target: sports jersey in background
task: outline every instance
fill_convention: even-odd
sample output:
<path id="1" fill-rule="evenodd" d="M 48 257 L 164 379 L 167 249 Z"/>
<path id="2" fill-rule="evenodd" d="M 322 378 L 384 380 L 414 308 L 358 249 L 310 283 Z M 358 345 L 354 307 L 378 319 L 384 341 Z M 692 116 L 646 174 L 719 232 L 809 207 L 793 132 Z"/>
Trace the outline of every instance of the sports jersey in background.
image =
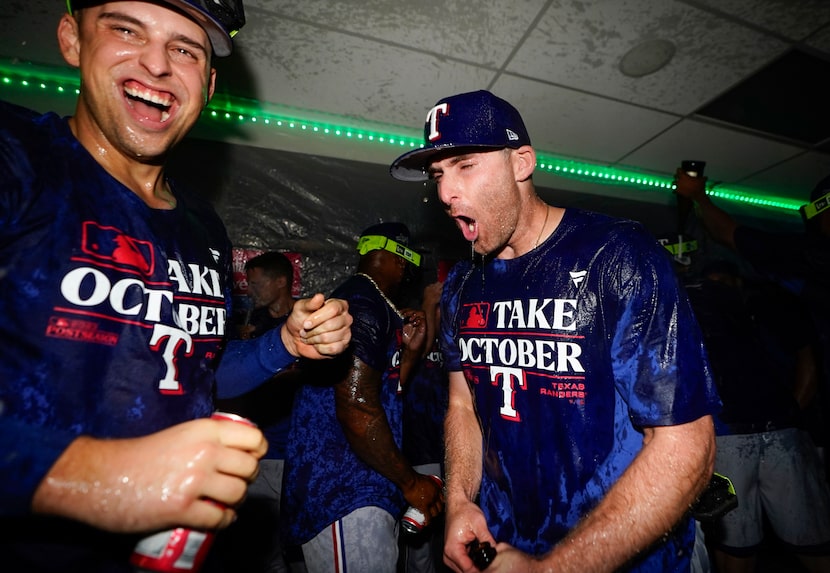
<path id="1" fill-rule="evenodd" d="M 755 271 L 780 285 L 803 300 L 814 323 L 821 347 L 821 365 L 817 427 L 812 434 L 819 446 L 830 449 L 830 237 L 801 234 L 776 234 L 740 225 L 735 230 L 734 239 L 738 253 L 750 263 Z M 830 461 L 826 466 L 830 472 Z"/>
<path id="2" fill-rule="evenodd" d="M 732 287 L 717 281 L 705 280 L 687 287 L 689 298 L 703 333 L 708 356 L 718 391 L 723 403 L 723 410 L 716 417 L 717 435 L 752 433 L 798 427 L 802 424 L 799 408 L 793 393 L 797 351 L 815 342 L 815 334 L 808 316 L 803 312 L 798 299 L 788 292 L 762 284 L 748 284 L 743 288 Z M 786 324 L 781 323 L 780 308 L 787 308 Z"/>
<path id="3" fill-rule="evenodd" d="M 302 363 L 304 383 L 297 394 L 293 409 L 286 458 L 283 498 L 283 527 L 287 544 L 300 545 L 310 540 L 330 524 L 360 507 L 377 506 L 398 518 L 403 511 L 405 499 L 396 485 L 358 458 L 350 446 L 336 415 L 334 386 L 345 377 L 353 355 L 382 374 L 380 398 L 396 444 L 401 447 L 402 419 L 402 401 L 399 391 L 399 369 L 403 320 L 386 302 L 370 281 L 362 276 L 355 274 L 338 287 L 330 296 L 347 300 L 353 320 L 350 349 L 332 360 Z"/>
<path id="4" fill-rule="evenodd" d="M 101 559 L 106 552 L 124 564 L 135 539 L 88 529 L 79 523 L 28 514 L 34 489 L 62 450 L 78 435 L 118 438 L 144 435 L 212 412 L 213 364 L 223 338 L 230 291 L 230 245 L 223 225 L 211 207 L 172 184 L 179 205 L 173 210 L 150 209 L 140 198 L 107 173 L 74 138 L 66 121 L 53 114 L 40 115 L 0 102 L 0 362 L 0 441 L 2 445 L 0 513 L 12 517 L 0 544 L 4 566 L 15 572 L 20 551 L 41 560 L 42 570 L 73 571 L 81 561 L 85 572 L 105 569 L 93 560 L 82 562 L 87 549 Z M 122 570 L 113 563 L 107 571 Z"/>
<path id="5" fill-rule="evenodd" d="M 456 264 L 443 288 L 441 337 L 448 371 L 463 371 L 471 386 L 483 431 L 484 469 L 479 500 L 496 541 L 505 541 L 530 554 L 540 555 L 549 551 L 605 495 L 642 448 L 641 427 L 682 424 L 714 412 L 719 405 L 696 322 L 665 250 L 639 224 L 569 208 L 555 232 L 541 246 L 516 259 Z M 686 520 L 660 544 L 632 565 L 630 571 L 687 571 L 694 538 L 693 524 Z"/>
<path id="6" fill-rule="evenodd" d="M 403 412 L 403 452 L 408 461 L 414 466 L 436 463 L 443 464 L 444 456 L 443 423 L 448 403 L 448 377 L 443 368 L 443 357 L 437 343 L 421 362 L 416 372 L 405 385 L 403 392 L 404 407 Z"/>

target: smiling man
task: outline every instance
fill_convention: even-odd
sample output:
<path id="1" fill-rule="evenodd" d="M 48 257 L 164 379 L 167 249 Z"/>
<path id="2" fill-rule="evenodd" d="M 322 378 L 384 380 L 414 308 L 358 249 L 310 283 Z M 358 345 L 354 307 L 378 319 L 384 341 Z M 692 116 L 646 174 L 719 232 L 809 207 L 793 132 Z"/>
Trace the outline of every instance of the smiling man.
<path id="1" fill-rule="evenodd" d="M 170 151 L 190 131 L 213 93 L 215 74 L 211 59 L 231 53 L 233 34 L 245 21 L 239 0 L 170 0 L 162 1 L 75 1 L 57 25 L 58 44 L 66 62 L 80 69 L 81 87 L 74 116 L 65 119 L 0 102 L 0 344 L 0 521 L 7 534 L 0 543 L 4 572 L 131 571 L 130 554 L 138 538 L 175 526 L 208 529 L 228 526 L 267 446 L 258 428 L 213 419 L 214 363 L 222 348 L 231 298 L 230 245 L 225 228 L 210 204 L 165 175 L 164 165 Z M 349 344 L 351 318 L 346 303 L 317 296 L 297 302 L 283 327 L 249 343 L 243 354 L 264 378 L 303 357 L 320 358 L 338 353 Z"/>
<path id="2" fill-rule="evenodd" d="M 703 350 L 701 335 L 667 253 L 640 224 L 581 210 L 547 205 L 536 193 L 532 178 L 537 159 L 521 115 L 510 103 L 484 90 L 443 98 L 426 114 L 424 146 L 400 156 L 390 168 L 394 178 L 413 181 L 434 180 L 440 200 L 475 253 L 473 260 L 457 264 L 444 282 L 441 305 L 441 346 L 449 376 L 449 409 L 445 420 L 446 462 L 446 516 L 445 561 L 456 573 L 477 571 L 467 547 L 476 542 L 493 544 L 497 552 L 487 571 L 560 572 L 634 571 L 659 573 L 690 571 L 696 530 L 686 511 L 710 478 L 714 456 L 713 412 L 720 406 Z"/>

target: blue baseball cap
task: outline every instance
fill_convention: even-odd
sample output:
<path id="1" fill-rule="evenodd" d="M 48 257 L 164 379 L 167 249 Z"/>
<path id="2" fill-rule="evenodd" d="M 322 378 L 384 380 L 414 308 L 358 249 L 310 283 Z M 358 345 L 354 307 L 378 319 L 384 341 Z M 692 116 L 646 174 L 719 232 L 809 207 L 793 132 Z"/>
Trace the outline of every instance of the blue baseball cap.
<path id="1" fill-rule="evenodd" d="M 245 23 L 245 18 L 242 0 L 157 0 L 160 3 L 169 5 L 188 16 L 202 27 L 208 35 L 213 51 L 217 57 L 223 57 L 231 54 L 233 47 L 232 38 Z M 70 13 L 75 10 L 103 3 L 107 0 L 67 0 L 67 7 Z"/>
<path id="2" fill-rule="evenodd" d="M 485 90 L 480 90 L 447 97 L 436 103 L 427 114 L 424 129 L 425 145 L 419 149 L 410 151 L 397 158 L 389 169 L 393 178 L 404 181 L 423 181 L 428 178 L 426 170 L 432 158 L 449 150 L 465 151 L 510 148 L 516 148 L 532 144 L 519 111 L 506 101 Z"/>

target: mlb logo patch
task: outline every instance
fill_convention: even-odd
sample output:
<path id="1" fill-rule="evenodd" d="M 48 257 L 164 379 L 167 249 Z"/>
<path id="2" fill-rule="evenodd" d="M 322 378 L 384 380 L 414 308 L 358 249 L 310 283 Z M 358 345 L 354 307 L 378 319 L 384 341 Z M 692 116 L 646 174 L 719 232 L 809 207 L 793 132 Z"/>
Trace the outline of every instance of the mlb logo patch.
<path id="1" fill-rule="evenodd" d="M 490 304 L 482 302 L 481 303 L 465 304 L 462 309 L 461 327 L 463 330 L 478 329 L 484 328 L 487 324 L 490 311 Z"/>
<path id="2" fill-rule="evenodd" d="M 139 240 L 126 234 L 114 227 L 100 225 L 94 222 L 88 221 L 83 223 L 82 232 L 82 251 L 87 255 L 97 260 L 107 262 L 118 268 L 135 270 L 146 276 L 152 275 L 154 268 L 154 251 L 150 242 Z"/>

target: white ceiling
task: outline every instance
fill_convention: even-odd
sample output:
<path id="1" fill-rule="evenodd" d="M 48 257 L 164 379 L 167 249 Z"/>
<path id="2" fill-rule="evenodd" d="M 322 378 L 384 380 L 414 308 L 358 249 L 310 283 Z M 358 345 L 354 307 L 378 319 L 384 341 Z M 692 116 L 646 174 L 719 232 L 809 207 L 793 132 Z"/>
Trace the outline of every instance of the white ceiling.
<path id="1" fill-rule="evenodd" d="M 440 97 L 484 87 L 512 102 L 522 112 L 537 150 L 603 165 L 616 165 L 669 175 L 682 159 L 705 159 L 710 180 L 725 186 L 736 185 L 799 200 L 830 170 L 830 154 L 817 150 L 821 142 L 806 143 L 708 119 L 697 112 L 795 47 L 830 61 L 830 3 L 822 0 L 443 0 L 400 1 L 388 0 L 245 0 L 247 23 L 237 37 L 235 55 L 219 62 L 220 90 L 282 108 L 296 108 L 297 113 L 335 114 L 355 125 L 384 125 L 419 136 L 426 112 Z M 6 4 L 0 23 L 0 57 L 61 66 L 54 38 L 55 23 L 64 6 L 62 0 L 20 0 Z M 233 142 L 388 164 L 400 149 L 349 145 L 323 137 L 297 137 L 271 132 L 233 129 L 225 136 Z M 674 57 L 663 69 L 636 79 L 620 72 L 620 61 L 630 49 L 654 40 L 669 41 L 675 46 Z M 552 186 L 601 194 L 626 194 L 631 190 L 587 184 L 550 176 L 545 182 Z M 795 90 L 818 90 L 827 78 L 807 78 Z M 794 109 L 781 107 L 774 112 L 786 124 Z M 830 102 L 816 113 L 827 118 Z M 656 54 L 646 50 L 646 60 Z"/>

